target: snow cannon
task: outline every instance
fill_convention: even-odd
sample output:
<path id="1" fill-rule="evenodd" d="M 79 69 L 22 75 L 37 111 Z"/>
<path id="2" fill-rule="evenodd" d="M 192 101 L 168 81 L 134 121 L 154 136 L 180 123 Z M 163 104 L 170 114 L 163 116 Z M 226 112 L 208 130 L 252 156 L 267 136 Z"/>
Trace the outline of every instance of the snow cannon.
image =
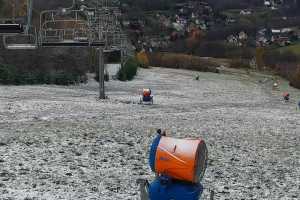
<path id="1" fill-rule="evenodd" d="M 150 184 L 143 184 L 148 188 L 140 192 L 141 194 L 147 192 L 148 199 L 143 199 L 141 195 L 141 200 L 199 200 L 203 191 L 203 187 L 200 182 L 204 175 L 207 166 L 208 154 L 207 148 L 205 142 L 200 139 L 180 139 L 168 137 L 163 134 L 162 135 L 160 129 L 151 146 L 149 159 L 149 163 L 152 170 L 157 175 L 155 180 Z"/>
<path id="2" fill-rule="evenodd" d="M 170 177 L 174 179 L 194 183 L 199 183 L 203 177 L 205 172 L 207 159 L 207 150 L 206 145 L 204 141 L 200 139 L 180 139 L 174 138 L 158 135 L 152 144 L 151 148 L 149 161 L 152 171 L 158 174 Z"/>
<path id="3" fill-rule="evenodd" d="M 159 176 L 161 177 L 156 178 L 149 186 L 149 200 L 199 200 L 203 192 L 203 187 L 200 183 L 196 184 L 192 184 L 187 182 L 182 182 L 171 179 L 167 177 Z"/>
<path id="4" fill-rule="evenodd" d="M 151 89 L 143 89 L 143 96 L 147 97 L 151 96 Z"/>
<path id="5" fill-rule="evenodd" d="M 151 89 L 143 89 L 142 96 L 141 100 L 140 98 L 140 102 L 141 104 L 145 103 L 148 103 L 153 104 L 153 96 L 151 96 L 152 92 Z"/>

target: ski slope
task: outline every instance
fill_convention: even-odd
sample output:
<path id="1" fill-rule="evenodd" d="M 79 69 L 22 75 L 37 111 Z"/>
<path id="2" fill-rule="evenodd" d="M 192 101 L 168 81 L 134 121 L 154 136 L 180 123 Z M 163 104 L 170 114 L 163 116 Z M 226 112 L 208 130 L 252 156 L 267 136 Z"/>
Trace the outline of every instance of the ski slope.
<path id="1" fill-rule="evenodd" d="M 63 199 L 102 200 L 138 200 L 138 187 L 135 182 L 139 178 L 153 179 L 154 175 L 148 165 L 148 150 L 157 128 L 167 129 L 169 135 L 176 137 L 201 137 L 206 141 L 209 152 L 209 165 L 203 182 L 205 189 L 203 199 L 209 199 L 209 188 L 215 191 L 217 199 L 296 199 L 300 199 L 300 111 L 296 111 L 296 100 L 300 93 L 297 89 L 288 88 L 292 98 L 290 103 L 284 103 L 281 98 L 282 91 L 271 91 L 272 81 L 259 81 L 263 77 L 254 75 L 200 73 L 191 71 L 157 68 L 141 69 L 136 79 L 130 82 L 111 81 L 106 84 L 109 100 L 98 100 L 98 84 L 91 79 L 88 84 L 68 87 L 43 85 L 33 86 L 0 86 L 0 199 L 34 200 L 38 199 L 53 200 Z M 139 105 L 139 91 L 145 87 L 150 87 L 154 94 L 154 106 Z M 200 77 L 199 81 L 193 80 L 197 73 Z M 287 84 L 283 81 L 284 91 Z"/>

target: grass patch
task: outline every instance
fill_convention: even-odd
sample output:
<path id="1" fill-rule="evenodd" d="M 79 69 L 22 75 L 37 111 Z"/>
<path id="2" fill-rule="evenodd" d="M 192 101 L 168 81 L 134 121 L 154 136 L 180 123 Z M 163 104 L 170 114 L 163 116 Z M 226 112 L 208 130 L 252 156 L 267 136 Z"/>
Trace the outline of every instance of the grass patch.
<path id="1" fill-rule="evenodd" d="M 278 47 L 278 51 L 280 51 L 280 53 L 287 52 L 291 52 L 295 54 L 300 56 L 300 42 L 296 42 L 298 43 L 291 45 L 279 48 Z"/>
<path id="2" fill-rule="evenodd" d="M 221 65 L 226 65 L 224 60 L 220 61 L 219 60 L 221 59 L 207 58 L 201 58 L 201 57 L 184 54 L 168 53 L 149 53 L 148 56 L 150 64 L 150 66 L 165 67 L 167 68 L 184 69 L 199 71 L 206 72 L 218 72 L 218 67 Z"/>
<path id="3" fill-rule="evenodd" d="M 239 68 L 250 69 L 251 67 L 248 60 L 238 59 L 233 59 L 230 63 L 230 67 L 233 68 Z"/>

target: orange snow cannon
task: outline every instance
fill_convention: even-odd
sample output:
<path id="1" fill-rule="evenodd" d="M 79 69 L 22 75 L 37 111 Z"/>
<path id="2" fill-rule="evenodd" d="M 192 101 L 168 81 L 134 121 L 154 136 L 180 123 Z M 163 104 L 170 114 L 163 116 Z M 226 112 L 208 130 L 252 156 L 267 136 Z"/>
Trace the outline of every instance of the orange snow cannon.
<path id="1" fill-rule="evenodd" d="M 143 89 L 143 96 L 147 97 L 151 96 L 151 89 Z"/>
<path id="2" fill-rule="evenodd" d="M 152 92 L 151 89 L 143 89 L 142 96 L 142 98 L 140 100 L 140 104 L 146 103 L 149 104 L 153 104 L 153 96 L 151 96 Z"/>
<path id="3" fill-rule="evenodd" d="M 207 166 L 208 154 L 207 148 L 205 142 L 200 139 L 179 139 L 158 135 L 154 141 L 151 148 L 150 155 L 150 165 L 153 171 L 160 175 L 168 176 L 173 179 L 194 183 L 198 183 L 202 180 Z"/>

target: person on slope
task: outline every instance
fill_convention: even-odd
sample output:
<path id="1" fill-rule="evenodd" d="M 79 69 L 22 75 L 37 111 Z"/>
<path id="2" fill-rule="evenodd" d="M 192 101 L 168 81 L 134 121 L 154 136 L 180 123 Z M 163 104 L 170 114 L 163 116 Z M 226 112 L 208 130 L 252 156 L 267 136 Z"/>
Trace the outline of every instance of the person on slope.
<path id="1" fill-rule="evenodd" d="M 283 97 L 286 102 L 290 100 L 290 94 L 287 92 L 286 91 L 283 95 Z"/>

